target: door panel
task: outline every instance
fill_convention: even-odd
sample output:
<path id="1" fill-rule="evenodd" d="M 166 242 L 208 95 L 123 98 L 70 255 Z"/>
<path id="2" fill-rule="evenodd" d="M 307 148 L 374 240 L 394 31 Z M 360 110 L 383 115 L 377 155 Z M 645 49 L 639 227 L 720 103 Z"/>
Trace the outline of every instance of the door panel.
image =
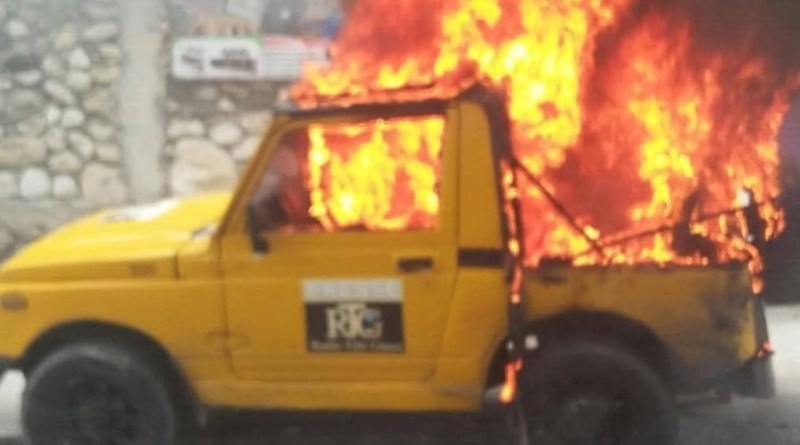
<path id="1" fill-rule="evenodd" d="M 236 372 L 241 379 L 279 381 L 416 381 L 432 377 L 442 342 L 456 273 L 455 180 L 456 155 L 452 128 L 447 126 L 444 135 L 441 177 L 437 190 L 440 201 L 437 226 L 428 230 L 386 231 L 352 230 L 347 231 L 269 232 L 264 235 L 270 249 L 264 255 L 254 255 L 243 223 L 230 225 L 223 239 L 223 269 L 230 334 L 248 337 L 247 346 L 231 350 Z M 240 203 L 239 215 L 231 215 L 234 221 L 244 219 L 245 204 Z M 267 169 L 268 160 L 257 161 Z M 279 134 L 269 140 L 280 140 Z M 253 181 L 261 181 L 255 173 Z"/>
<path id="2" fill-rule="evenodd" d="M 446 258 L 430 236 L 408 236 L 369 234 L 321 234 L 270 238 L 270 253 L 260 258 L 245 255 L 237 261 L 231 258 L 226 267 L 226 294 L 229 320 L 235 332 L 249 337 L 249 347 L 233 352 L 238 375 L 247 379 L 292 380 L 352 380 L 355 373 L 366 380 L 378 378 L 388 380 L 425 378 L 432 373 L 448 311 L 453 282 L 453 258 Z M 309 332 L 329 331 L 336 326 L 308 326 L 307 321 L 323 304 L 333 311 L 335 304 L 381 304 L 400 307 L 402 324 L 401 349 L 360 353 L 349 351 L 353 346 L 323 353 L 324 346 L 314 351 L 309 346 Z M 433 258 L 434 269 L 410 273 L 398 273 L 397 262 L 399 258 L 421 256 Z M 395 283 L 388 296 L 371 286 L 370 282 L 386 287 L 383 283 Z M 242 248 L 250 249 L 246 239 L 241 239 Z M 331 344 L 346 340 L 334 338 Z M 346 238 L 337 243 L 331 238 Z M 416 243 L 419 249 L 410 249 Z M 353 246 L 365 246 L 356 250 Z"/>

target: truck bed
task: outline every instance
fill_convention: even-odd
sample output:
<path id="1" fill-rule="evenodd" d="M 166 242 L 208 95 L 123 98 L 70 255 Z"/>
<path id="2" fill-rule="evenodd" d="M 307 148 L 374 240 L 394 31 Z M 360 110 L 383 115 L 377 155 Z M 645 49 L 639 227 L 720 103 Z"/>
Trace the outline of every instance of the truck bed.
<path id="1" fill-rule="evenodd" d="M 649 265 L 594 267 L 574 267 L 568 264 L 550 263 L 527 271 L 525 285 L 527 315 L 529 319 L 539 320 L 572 311 L 582 311 L 612 313 L 626 317 L 647 327 L 664 343 L 679 379 L 688 382 L 702 382 L 737 369 L 754 357 L 758 349 L 756 327 L 757 312 L 762 308 L 751 289 L 750 275 L 745 264 L 735 263 L 717 266 L 667 266 Z"/>

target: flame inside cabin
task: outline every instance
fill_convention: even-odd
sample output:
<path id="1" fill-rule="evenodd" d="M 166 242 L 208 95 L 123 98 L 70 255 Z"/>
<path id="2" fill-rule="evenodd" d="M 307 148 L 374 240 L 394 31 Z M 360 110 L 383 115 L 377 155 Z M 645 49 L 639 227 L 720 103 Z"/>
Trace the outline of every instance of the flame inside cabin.
<path id="1" fill-rule="evenodd" d="M 311 203 L 310 214 L 327 231 L 339 227 L 363 227 L 369 230 L 421 230 L 435 228 L 439 207 L 438 189 L 441 175 L 441 152 L 443 147 L 444 119 L 439 116 L 370 121 L 365 124 L 341 125 L 316 125 L 308 129 L 310 142 L 307 181 Z"/>
<path id="2" fill-rule="evenodd" d="M 783 216 L 774 199 L 780 195 L 777 136 L 792 88 L 797 85 L 798 75 L 778 67 L 766 51 L 769 25 L 748 23 L 766 7 L 761 0 L 702 1 L 680 0 L 372 0 L 356 2 L 333 49 L 331 65 L 310 68 L 305 79 L 293 87 L 293 99 L 303 107 L 328 102 L 344 104 L 451 96 L 474 82 L 506 88 L 515 154 L 530 176 L 521 176 L 526 262 L 533 266 L 546 257 L 569 258 L 576 265 L 632 263 L 707 264 L 749 259 L 753 268 L 760 268 L 758 254 L 747 238 L 749 220 L 743 210 L 743 197 L 757 204 L 759 237 L 770 239 L 782 231 Z M 434 214 L 438 203 L 429 193 L 439 166 L 415 161 L 409 183 L 416 191 L 400 195 L 365 181 L 362 193 L 337 196 L 337 181 L 350 181 L 365 156 L 385 157 L 386 151 L 363 150 L 351 157 L 349 144 L 326 144 L 320 129 L 316 131 L 311 187 L 316 197 L 311 212 L 330 226 L 338 221 L 369 220 L 374 228 L 401 229 L 417 217 Z M 406 121 L 407 136 L 393 139 L 409 145 L 408 154 L 441 136 L 440 124 Z M 388 143 L 384 129 L 343 129 L 371 140 L 374 147 Z M 392 209 L 360 215 L 378 198 L 389 197 Z M 680 248 L 688 239 L 704 247 Z M 569 213 L 569 218 L 553 206 L 554 199 Z M 324 169 L 328 178 L 323 184 L 319 178 Z M 434 158 L 432 151 L 416 161 Z M 682 230 L 663 230 L 677 225 Z"/>

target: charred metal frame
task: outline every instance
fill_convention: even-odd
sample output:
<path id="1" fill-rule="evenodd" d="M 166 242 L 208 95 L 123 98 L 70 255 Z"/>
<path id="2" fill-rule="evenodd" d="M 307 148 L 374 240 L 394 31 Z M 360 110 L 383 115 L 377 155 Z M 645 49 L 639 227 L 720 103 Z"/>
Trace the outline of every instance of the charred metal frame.
<path id="1" fill-rule="evenodd" d="M 414 102 L 382 103 L 360 104 L 349 106 L 342 106 L 332 105 L 306 109 L 297 107 L 291 104 L 281 104 L 276 109 L 276 114 L 285 114 L 295 118 L 304 118 L 308 119 L 338 116 L 343 112 L 354 116 L 365 115 L 377 119 L 385 119 L 431 115 L 445 115 L 450 99 L 431 99 L 426 101 Z"/>
<path id="2" fill-rule="evenodd" d="M 517 176 L 516 162 L 510 135 L 511 123 L 506 104 L 506 97 L 498 91 L 476 86 L 464 94 L 465 98 L 481 105 L 485 112 L 489 123 L 499 209 L 503 222 L 502 227 L 505 252 L 505 279 L 508 292 L 508 338 L 506 346 L 507 360 L 504 383 L 498 395 L 500 403 L 508 405 L 513 404 L 516 408 L 517 423 L 521 422 L 522 413 L 518 395 L 518 376 L 524 365 L 525 338 L 526 330 L 524 300 L 522 296 L 522 289 L 525 272 L 525 245 L 522 214 L 521 194 Z M 527 442 L 526 431 L 523 427 L 517 431 L 522 442 Z"/>

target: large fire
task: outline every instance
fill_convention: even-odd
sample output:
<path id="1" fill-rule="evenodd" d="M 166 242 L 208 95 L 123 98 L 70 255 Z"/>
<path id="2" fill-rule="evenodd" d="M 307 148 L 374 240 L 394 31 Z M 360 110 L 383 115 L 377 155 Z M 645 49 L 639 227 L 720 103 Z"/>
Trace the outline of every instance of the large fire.
<path id="1" fill-rule="evenodd" d="M 751 236 L 753 220 L 740 210 L 747 201 L 756 205 L 763 224 L 756 224 L 756 238 L 772 238 L 782 230 L 782 214 L 774 199 L 780 195 L 776 136 L 798 75 L 768 55 L 770 25 L 751 21 L 767 7 L 761 0 L 702 1 L 612 0 L 362 0 L 353 7 L 343 33 L 333 47 L 331 65 L 310 69 L 305 79 L 293 88 L 293 98 L 302 105 L 313 106 L 324 101 L 347 103 L 363 101 L 408 100 L 433 96 L 449 96 L 476 82 L 505 89 L 508 95 L 514 149 L 526 173 L 518 177 L 522 192 L 526 262 L 533 266 L 546 257 L 570 258 L 575 264 L 652 263 L 705 264 L 747 259 L 759 267 Z M 318 200 L 311 211 L 325 216 L 343 212 Z M 440 126 L 420 124 L 415 130 L 441 135 Z M 415 205 L 433 207 L 433 199 L 416 199 Z M 317 160 L 322 163 L 334 158 L 324 149 Z M 352 199 L 375 199 L 366 188 L 364 197 Z"/>
<path id="2" fill-rule="evenodd" d="M 441 176 L 441 154 L 445 120 L 439 116 L 422 117 L 372 121 L 367 123 L 347 125 L 316 125 L 309 128 L 308 186 L 311 203 L 310 214 L 326 229 L 362 227 L 369 230 L 434 229 L 438 221 L 439 201 L 438 189 Z"/>

